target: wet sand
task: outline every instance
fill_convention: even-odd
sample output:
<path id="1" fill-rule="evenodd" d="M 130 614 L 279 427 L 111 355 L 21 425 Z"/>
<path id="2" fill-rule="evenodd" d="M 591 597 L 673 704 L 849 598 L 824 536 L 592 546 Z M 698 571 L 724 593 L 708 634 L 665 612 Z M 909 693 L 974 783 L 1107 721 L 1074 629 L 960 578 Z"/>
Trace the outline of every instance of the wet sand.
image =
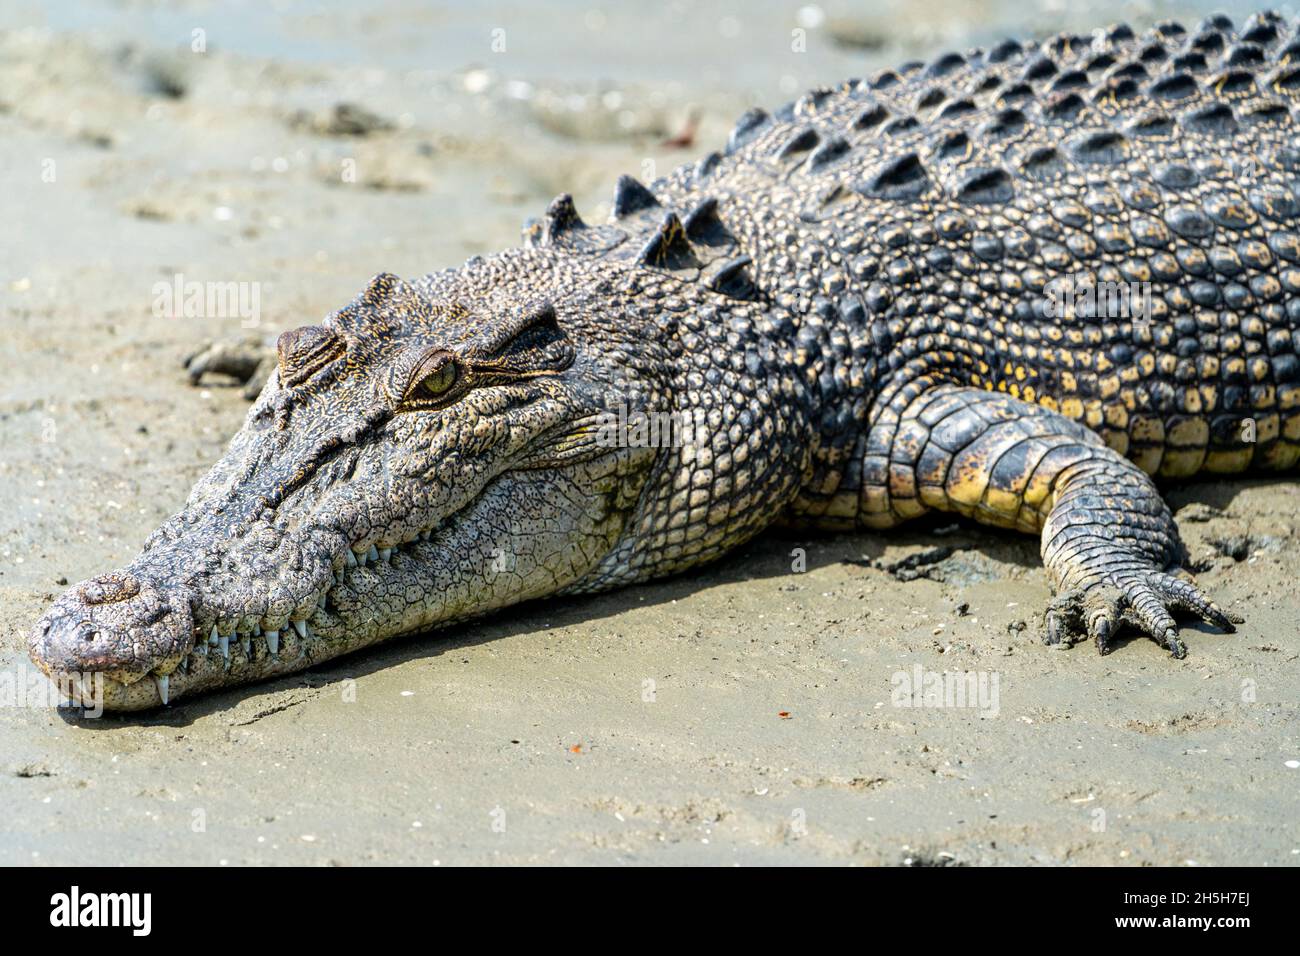
<path id="1" fill-rule="evenodd" d="M 1250 618 L 1233 637 L 1189 625 L 1184 662 L 1139 639 L 1102 658 L 1086 646 L 1054 651 L 1039 644 L 1040 611 L 1049 596 L 1034 540 L 938 519 L 891 535 L 767 536 L 697 574 L 589 599 L 530 604 L 476 624 L 396 642 L 292 678 L 193 700 L 150 715 L 84 721 L 9 697 L 0 712 L 0 864 L 305 864 L 428 863 L 1295 864 L 1300 861 L 1300 599 L 1300 488 L 1293 480 L 1195 483 L 1169 490 L 1202 583 L 1224 605 Z M 422 12 L 412 3 L 379 4 L 365 12 L 303 4 L 241 28 L 200 3 L 165 14 L 107 3 L 74 4 L 54 15 L 21 0 L 0 17 L 0 152 L 8 227 L 0 234 L 0 307 L 6 371 L 0 386 L 0 652 L 0 693 L 28 676 L 23 636 L 64 584 L 125 563 L 218 455 L 248 407 L 232 385 L 188 386 L 179 361 L 201 341 L 247 332 L 270 335 L 337 309 L 380 270 L 413 276 L 515 243 L 520 222 L 569 190 L 586 218 L 602 220 L 618 172 L 651 177 L 717 146 L 746 105 L 775 106 L 804 88 L 1021 29 L 1096 26 L 1106 14 L 992 4 L 785 7 L 670 4 L 644 24 L 633 13 L 565 5 L 563 17 L 503 4 Z M 155 284 L 189 280 L 255 284 L 260 308 L 256 325 L 240 315 L 157 315 Z M 916 670 L 981 674 L 985 707 L 901 707 L 897 687 Z M 687 130 L 698 115 L 694 145 L 662 145 Z M 806 30 L 807 53 L 789 50 L 794 29 Z"/>

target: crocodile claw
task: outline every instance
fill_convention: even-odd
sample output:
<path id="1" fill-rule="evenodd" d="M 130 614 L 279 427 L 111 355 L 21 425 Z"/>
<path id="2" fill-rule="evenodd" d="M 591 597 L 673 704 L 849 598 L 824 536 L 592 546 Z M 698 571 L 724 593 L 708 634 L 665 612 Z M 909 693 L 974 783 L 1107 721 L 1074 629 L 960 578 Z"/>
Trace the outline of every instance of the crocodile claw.
<path id="1" fill-rule="evenodd" d="M 1090 638 L 1101 655 L 1108 654 L 1113 648 L 1113 637 L 1125 626 L 1141 632 L 1162 646 L 1176 659 L 1185 658 L 1187 651 L 1172 613 L 1192 614 L 1230 634 L 1245 619 L 1225 611 L 1207 597 L 1186 573 L 1135 569 L 1113 577 L 1112 583 L 1065 591 L 1054 598 L 1045 612 L 1043 641 L 1050 645 L 1071 645 Z"/>

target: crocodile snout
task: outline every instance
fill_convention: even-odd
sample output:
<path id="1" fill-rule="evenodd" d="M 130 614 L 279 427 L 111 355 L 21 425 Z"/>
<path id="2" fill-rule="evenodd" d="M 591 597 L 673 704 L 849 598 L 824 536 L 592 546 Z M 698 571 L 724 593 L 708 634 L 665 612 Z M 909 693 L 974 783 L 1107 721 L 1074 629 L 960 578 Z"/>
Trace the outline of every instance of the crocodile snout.
<path id="1" fill-rule="evenodd" d="M 129 571 L 114 571 L 88 580 L 68 589 L 50 608 L 29 634 L 29 653 L 36 664 L 50 676 L 99 674 L 123 684 L 131 684 L 151 673 L 166 674 L 183 658 L 193 643 L 192 593 L 182 587 L 160 586 L 141 574 Z"/>

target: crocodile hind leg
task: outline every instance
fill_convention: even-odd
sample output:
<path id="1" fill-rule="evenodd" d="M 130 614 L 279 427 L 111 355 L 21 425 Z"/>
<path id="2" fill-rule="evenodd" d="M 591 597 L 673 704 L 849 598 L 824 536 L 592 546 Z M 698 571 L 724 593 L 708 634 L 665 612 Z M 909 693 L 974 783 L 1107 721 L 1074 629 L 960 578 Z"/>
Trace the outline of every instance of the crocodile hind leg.
<path id="1" fill-rule="evenodd" d="M 864 463 L 859 521 L 870 527 L 887 527 L 931 509 L 956 512 L 986 524 L 1041 534 L 1041 554 L 1056 596 L 1044 616 L 1047 643 L 1073 642 L 1090 637 L 1104 654 L 1122 623 L 1139 629 L 1180 658 L 1186 654 L 1172 613 L 1191 613 L 1229 632 L 1234 621 L 1207 597 L 1181 567 L 1187 556 L 1172 516 L 1149 476 L 1085 427 L 1049 409 L 996 392 L 938 384 L 904 402 L 900 413 L 887 407 L 870 431 Z"/>

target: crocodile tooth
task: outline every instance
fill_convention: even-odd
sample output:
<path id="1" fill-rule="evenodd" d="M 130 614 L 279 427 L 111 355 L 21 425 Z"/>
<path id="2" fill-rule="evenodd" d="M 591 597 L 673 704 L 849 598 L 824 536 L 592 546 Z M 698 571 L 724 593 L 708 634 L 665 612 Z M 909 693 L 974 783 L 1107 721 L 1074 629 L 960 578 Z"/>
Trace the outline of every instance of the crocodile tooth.
<path id="1" fill-rule="evenodd" d="M 346 566 L 356 566 L 358 562 L 357 554 L 350 548 L 345 551 L 345 560 Z"/>
<path id="2" fill-rule="evenodd" d="M 324 611 L 326 608 L 327 595 L 322 593 L 318 599 L 317 605 L 320 610 Z"/>
<path id="3" fill-rule="evenodd" d="M 259 623 L 253 625 L 252 636 L 257 636 L 261 635 L 262 629 L 259 621 Z"/>
<path id="4" fill-rule="evenodd" d="M 251 636 L 245 635 L 240 638 L 240 643 L 246 658 L 251 659 Z"/>
<path id="5" fill-rule="evenodd" d="M 379 557 L 378 551 L 375 545 L 372 544 L 366 554 L 366 560 L 371 562 L 378 561 Z"/>
<path id="6" fill-rule="evenodd" d="M 278 655 L 279 645 L 279 635 L 278 631 L 267 631 L 264 636 L 266 640 L 269 652 L 273 656 Z"/>
<path id="7" fill-rule="evenodd" d="M 211 645 L 217 645 L 219 638 L 219 636 L 216 624 L 214 624 L 206 642 Z"/>
<path id="8" fill-rule="evenodd" d="M 169 675 L 155 675 L 154 679 L 162 705 L 169 704 Z"/>
<path id="9" fill-rule="evenodd" d="M 307 626 L 307 622 L 304 620 L 294 620 L 292 623 L 299 636 L 305 639 L 308 633 Z"/>
<path id="10" fill-rule="evenodd" d="M 229 660 L 229 635 L 219 635 L 218 645 L 221 652 L 227 663 Z"/>
<path id="11" fill-rule="evenodd" d="M 378 551 L 378 555 L 379 559 L 387 563 L 391 559 L 392 548 L 385 548 Z"/>

